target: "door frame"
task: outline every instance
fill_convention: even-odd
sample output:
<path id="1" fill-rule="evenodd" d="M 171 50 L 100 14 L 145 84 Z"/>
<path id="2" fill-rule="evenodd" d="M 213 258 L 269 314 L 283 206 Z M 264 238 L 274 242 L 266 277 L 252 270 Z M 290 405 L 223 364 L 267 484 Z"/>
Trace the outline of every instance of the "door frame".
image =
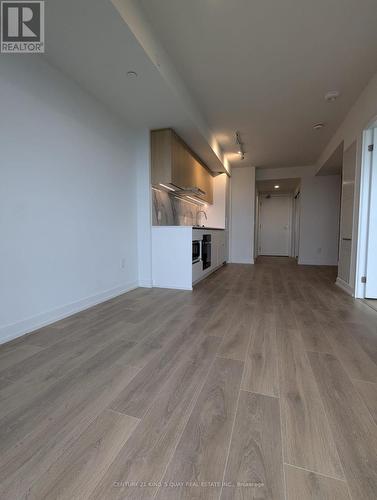
<path id="1" fill-rule="evenodd" d="M 298 262 L 299 257 L 300 237 L 301 199 L 301 193 L 299 189 L 292 199 L 292 240 L 291 257 L 295 258 Z"/>
<path id="2" fill-rule="evenodd" d="M 292 194 L 288 193 L 259 193 L 260 198 L 258 214 L 258 255 L 262 255 L 261 252 L 261 210 L 263 197 L 269 195 L 276 198 L 280 197 L 289 198 L 289 227 L 288 232 L 289 230 L 288 238 L 289 244 L 288 249 L 288 253 L 287 257 L 292 257 L 292 240 L 293 214 L 293 198 Z"/>
<path id="3" fill-rule="evenodd" d="M 362 140 L 362 156 L 361 161 L 360 184 L 359 217 L 357 235 L 357 253 L 356 262 L 355 285 L 355 298 L 365 299 L 366 287 L 362 280 L 363 276 L 366 276 L 367 262 L 367 254 L 369 223 L 370 186 L 370 182 L 372 163 L 372 156 L 368 150 L 368 146 L 373 142 L 373 133 L 375 128 L 377 128 L 377 115 L 370 123 L 370 125 L 363 131 Z"/>

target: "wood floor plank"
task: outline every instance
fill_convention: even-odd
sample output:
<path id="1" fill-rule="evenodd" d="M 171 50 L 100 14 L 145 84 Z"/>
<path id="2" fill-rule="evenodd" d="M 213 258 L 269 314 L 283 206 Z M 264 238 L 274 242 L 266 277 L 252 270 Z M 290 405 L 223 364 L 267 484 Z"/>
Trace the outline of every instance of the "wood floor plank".
<path id="1" fill-rule="evenodd" d="M 93 498 L 104 499 L 147 499 L 153 497 L 157 490 L 156 484 L 161 480 L 169 460 L 189 417 L 195 398 L 204 382 L 221 340 L 215 337 L 206 337 L 198 346 L 190 356 L 182 359 L 176 371 L 172 374 L 159 395 L 119 454 L 94 493 Z M 144 483 L 145 487 L 138 487 Z M 118 487 L 114 488 L 116 482 Z"/>
<path id="2" fill-rule="evenodd" d="M 11 382 L 8 380 L 4 378 L 0 378 L 0 395 L 3 390 L 10 386 Z M 2 401 L 0 397 L 0 402 Z"/>
<path id="3" fill-rule="evenodd" d="M 23 498 L 30 486 L 41 477 L 65 450 L 73 444 L 96 417 L 111 401 L 132 378 L 135 374 L 135 367 L 122 368 L 116 367 L 98 373 L 88 389 L 88 382 L 70 391 L 70 398 L 66 402 L 56 406 L 45 415 L 41 417 L 39 423 L 34 425 L 32 430 L 12 448 L 2 454 L 0 462 L 0 498 L 5 499 Z"/>
<path id="4" fill-rule="evenodd" d="M 298 331 L 279 328 L 277 334 L 279 362 L 280 388 L 283 432 L 283 447 L 285 462 L 337 478 L 343 478 L 343 472 L 339 460 L 333 437 L 323 407 L 319 392 L 300 336 Z"/>
<path id="5" fill-rule="evenodd" d="M 236 418 L 224 480 L 226 485 L 222 489 L 221 500 L 265 499 L 274 500 L 281 500 L 284 496 L 284 490 L 283 469 L 279 403 L 277 399 L 267 396 L 241 391 Z"/>
<path id="6" fill-rule="evenodd" d="M 377 310 L 374 314 L 374 322 L 373 326 L 368 326 L 364 324 L 360 321 L 357 323 L 349 323 L 349 322 L 344 325 L 347 330 L 348 334 L 354 338 L 361 347 L 373 361 L 377 365 Z"/>
<path id="7" fill-rule="evenodd" d="M 308 351 L 326 352 L 331 353 L 333 350 L 331 345 L 321 324 L 309 308 L 297 307 L 297 305 L 293 305 L 293 312 L 301 335 L 305 346 Z"/>
<path id="8" fill-rule="evenodd" d="M 29 384 L 38 384 L 50 379 L 57 379 L 78 366 L 97 352 L 108 342 L 107 336 L 110 331 L 114 341 L 118 336 L 127 339 L 127 329 L 122 325 L 109 323 L 109 325 L 99 328 L 92 329 L 92 335 L 83 338 L 72 336 L 53 345 L 44 349 L 36 348 L 39 350 L 28 357 L 16 363 L 2 371 L 3 376 L 12 381 L 22 380 Z"/>
<path id="9" fill-rule="evenodd" d="M 352 381 L 362 398 L 376 424 L 377 424 L 377 384 L 358 380 L 352 380 Z"/>
<path id="10" fill-rule="evenodd" d="M 220 493 L 228 447 L 229 445 L 242 373 L 242 365 L 239 361 L 217 358 L 192 412 L 163 480 L 164 484 L 183 483 L 183 487 L 161 487 L 156 498 L 160 500 L 205 499 L 210 500 L 217 499 Z"/>
<path id="11" fill-rule="evenodd" d="M 236 308 L 236 312 L 233 316 L 232 323 L 223 338 L 219 353 L 221 357 L 243 361 L 244 361 L 250 337 L 251 329 L 252 310 L 243 304 L 238 308 Z"/>
<path id="12" fill-rule="evenodd" d="M 329 420 L 342 463 L 352 497 L 356 499 L 371 500 L 377 498 L 377 427 L 370 414 L 337 358 L 331 354 L 309 353 L 310 362 L 316 378 Z"/>
<path id="13" fill-rule="evenodd" d="M 156 354 L 156 348 L 148 343 L 137 345 L 133 348 L 126 348 L 126 344 L 115 342 L 82 365 L 79 369 L 70 373 L 48 389 L 46 393 L 38 396 L 34 402 L 28 401 L 0 421 L 1 443 L 0 468 L 0 497 L 12 496 L 15 491 L 22 491 L 29 481 L 45 471 L 51 461 L 51 456 L 56 460 L 56 454 L 60 453 L 90 423 L 92 419 L 112 402 L 137 373 L 151 358 L 151 354 Z"/>
<path id="14" fill-rule="evenodd" d="M 333 346 L 333 350 L 337 357 L 341 362 L 346 372 L 350 378 L 373 382 L 377 382 L 377 365 L 370 357 L 357 340 L 357 336 L 351 333 L 346 324 L 339 322 L 329 321 L 325 323 L 325 330 L 331 343 Z"/>
<path id="15" fill-rule="evenodd" d="M 287 495 L 287 500 L 351 500 L 349 494 L 347 485 L 345 481 L 330 478 L 323 476 L 287 465 L 285 465 L 285 472 Z"/>
<path id="16" fill-rule="evenodd" d="M 233 307 L 235 303 L 234 298 L 229 300 L 229 302 L 225 306 L 221 305 L 216 307 L 214 313 L 210 316 L 209 321 L 205 323 L 204 330 L 205 334 L 212 336 L 217 336 L 223 338 L 226 333 L 231 326 L 233 321 L 235 311 Z"/>
<path id="17" fill-rule="evenodd" d="M 7 349 L 5 345 L 0 351 L 0 377 L 6 377 L 6 370 L 7 370 L 14 365 L 24 361 L 28 358 L 39 352 L 42 348 L 35 346 L 23 344 L 24 345 L 11 346 L 13 347 Z"/>
<path id="18" fill-rule="evenodd" d="M 68 447 L 43 475 L 31 486 L 27 493 L 27 498 L 31 500 L 51 499 L 70 500 L 77 498 L 88 498 L 91 494 L 139 422 L 138 419 L 120 414 L 110 410 L 106 410 L 97 417 L 72 445 Z"/>
<path id="19" fill-rule="evenodd" d="M 260 314 L 254 319 L 251 331 L 251 337 L 246 356 L 245 367 L 241 386 L 243 390 L 275 396 L 279 396 L 279 382 L 275 319 L 273 314 Z"/>
<path id="20" fill-rule="evenodd" d="M 159 389 L 175 368 L 180 359 L 193 345 L 193 343 L 198 336 L 195 328 L 189 327 L 183 330 L 179 330 L 170 344 L 162 351 L 160 356 L 146 366 L 122 392 L 110 407 L 114 410 L 139 418 L 143 416 L 152 403 L 157 394 Z"/>

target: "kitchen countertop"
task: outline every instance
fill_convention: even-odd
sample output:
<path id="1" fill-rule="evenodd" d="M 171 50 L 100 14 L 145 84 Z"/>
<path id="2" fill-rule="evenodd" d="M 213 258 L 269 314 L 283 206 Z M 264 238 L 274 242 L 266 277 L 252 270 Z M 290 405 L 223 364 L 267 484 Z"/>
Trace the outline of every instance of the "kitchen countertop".
<path id="1" fill-rule="evenodd" d="M 172 226 L 152 225 L 153 229 L 186 229 L 207 230 L 214 230 L 225 231 L 225 228 L 214 227 L 200 226 L 187 226 L 183 225 L 179 226 L 180 225 Z"/>
<path id="2" fill-rule="evenodd" d="M 193 229 L 202 230 L 218 230 L 223 231 L 226 229 L 224 228 L 213 227 L 201 226 L 192 226 Z"/>

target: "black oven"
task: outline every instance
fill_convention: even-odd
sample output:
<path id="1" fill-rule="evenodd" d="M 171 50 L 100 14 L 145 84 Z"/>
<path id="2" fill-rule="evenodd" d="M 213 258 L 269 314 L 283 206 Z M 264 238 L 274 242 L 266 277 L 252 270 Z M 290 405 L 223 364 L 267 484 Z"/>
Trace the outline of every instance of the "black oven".
<path id="1" fill-rule="evenodd" d="M 196 263 L 200 261 L 200 241 L 198 240 L 193 240 L 192 243 L 192 262 L 193 264 Z"/>
<path id="2" fill-rule="evenodd" d="M 202 254 L 203 270 L 209 268 L 211 265 L 211 235 L 209 234 L 205 234 L 204 236 L 203 234 L 202 247 Z"/>

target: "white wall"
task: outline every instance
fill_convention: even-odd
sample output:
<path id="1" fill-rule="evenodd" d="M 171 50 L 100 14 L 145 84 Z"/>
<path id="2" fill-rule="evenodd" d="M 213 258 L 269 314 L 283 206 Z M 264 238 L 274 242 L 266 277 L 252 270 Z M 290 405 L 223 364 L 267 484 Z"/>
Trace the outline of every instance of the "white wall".
<path id="1" fill-rule="evenodd" d="M 207 214 L 207 220 L 203 220 L 203 215 L 201 219 L 201 223 L 209 227 L 224 228 L 226 227 L 226 196 L 227 184 L 229 177 L 225 174 L 221 174 L 213 178 L 213 205 L 208 205 L 205 210 Z"/>
<path id="2" fill-rule="evenodd" d="M 255 203 L 255 167 L 241 167 L 232 169 L 231 186 L 231 206 L 230 215 L 231 219 L 230 230 L 230 261 L 234 263 L 243 263 L 254 264 L 254 225 Z"/>
<path id="3" fill-rule="evenodd" d="M 339 223 L 340 197 L 340 176 L 336 175 L 334 176 L 306 177 L 301 179 L 300 222 L 299 264 L 316 265 L 337 265 L 338 259 Z"/>
<path id="4" fill-rule="evenodd" d="M 256 176 L 257 180 L 296 178 L 301 178 L 300 199 L 300 227 L 299 264 L 322 265 L 337 265 L 338 257 L 339 219 L 340 191 L 340 176 L 314 176 L 317 170 L 316 166 L 305 166 L 303 167 L 293 167 L 266 169 L 257 169 Z"/>
<path id="5" fill-rule="evenodd" d="M 370 81 L 355 103 L 352 107 L 344 120 L 320 156 L 317 163 L 318 167 L 322 166 L 332 154 L 342 141 L 344 141 L 344 151 L 357 139 L 360 146 L 361 146 L 362 133 L 364 129 L 371 125 L 377 116 L 377 72 Z"/>
<path id="6" fill-rule="evenodd" d="M 137 260 L 138 240 L 136 211 L 137 163 L 144 162 L 135 156 L 143 138 L 119 121 L 99 103 L 38 56 L 5 56 L 0 58 L 0 95 L 1 101 L 0 148 L 1 153 L 0 166 L 0 342 L 16 336 L 136 286 L 138 282 L 138 264 Z"/>
<path id="7" fill-rule="evenodd" d="M 148 287 L 152 287 L 152 237 L 151 233 L 152 219 L 151 181 L 150 164 L 150 134 L 148 130 L 143 132 L 135 145 L 137 149 L 135 166 L 137 173 L 137 236 L 138 258 L 138 276 L 139 286 Z"/>
<path id="8" fill-rule="evenodd" d="M 355 140 L 356 142 L 356 159 L 355 192 L 354 201 L 352 239 L 351 255 L 350 260 L 349 288 L 344 288 L 356 297 L 362 297 L 362 293 L 363 287 L 359 281 L 363 272 L 361 264 L 359 273 L 356 269 L 358 260 L 364 258 L 363 251 L 363 245 L 360 239 L 362 232 L 362 228 L 359 228 L 360 183 L 361 177 L 361 171 L 363 131 L 372 125 L 377 118 L 377 73 L 376 73 L 359 97 L 334 135 L 329 143 L 320 156 L 317 163 L 317 168 L 321 167 L 332 154 L 343 140 L 345 152 Z M 356 276 L 357 272 L 360 276 Z"/>

